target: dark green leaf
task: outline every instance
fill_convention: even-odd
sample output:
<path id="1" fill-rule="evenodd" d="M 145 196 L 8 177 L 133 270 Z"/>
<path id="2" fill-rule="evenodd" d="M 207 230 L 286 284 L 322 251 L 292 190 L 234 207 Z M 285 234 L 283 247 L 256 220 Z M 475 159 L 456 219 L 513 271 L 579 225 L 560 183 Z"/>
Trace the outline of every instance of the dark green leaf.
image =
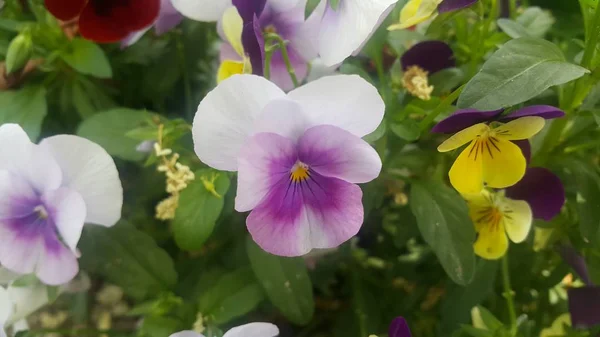
<path id="1" fill-rule="evenodd" d="M 466 203 L 456 192 L 441 182 L 421 182 L 413 184 L 411 191 L 410 205 L 422 235 L 426 242 L 432 247 L 446 272 L 454 282 L 463 285 L 469 284 L 473 278 L 475 270 L 475 257 L 472 244 L 475 240 L 475 231 L 468 214 Z"/>
<path id="2" fill-rule="evenodd" d="M 579 215 L 579 226 L 581 234 L 586 241 L 595 244 L 600 243 L 600 176 L 594 168 L 582 161 L 575 161 L 567 163 L 570 169 L 574 173 L 578 194 L 576 198 L 577 208 Z"/>
<path id="3" fill-rule="evenodd" d="M 303 325 L 308 323 L 312 319 L 314 312 L 314 301 L 313 297 L 312 284 L 308 274 L 305 262 L 302 258 L 289 258 L 272 255 L 264 251 L 249 238 L 247 242 L 247 249 L 254 273 L 261 284 L 271 302 L 279 309 L 284 316 L 294 324 Z"/>
<path id="4" fill-rule="evenodd" d="M 469 107 L 484 110 L 493 110 L 518 104 L 531 99 L 550 87 L 568 82 L 578 78 L 589 72 L 587 69 L 570 63 L 566 61 L 560 49 L 552 43 L 541 39 L 529 38 L 520 38 L 509 41 L 496 52 L 491 57 L 484 65 L 480 72 L 468 82 L 460 97 L 457 104 L 460 109 Z"/>
<path id="5" fill-rule="evenodd" d="M 220 215 L 224 204 L 224 197 L 228 190 L 230 185 L 229 179 L 225 173 L 218 173 L 213 170 L 205 169 L 195 172 L 196 179 L 184 190 L 180 193 L 179 203 L 173 223 L 173 228 L 175 240 L 177 244 L 181 249 L 188 250 L 197 250 L 201 248 L 212 233 L 215 226 L 216 222 Z M 207 189 L 203 180 L 210 182 L 215 177 L 214 185 L 217 195 Z"/>
<path id="6" fill-rule="evenodd" d="M 83 74 L 89 75 L 100 78 L 112 78 L 112 70 L 109 62 L 103 50 L 99 46 L 92 42 L 81 38 L 75 38 L 68 47 L 67 49 L 62 51 L 60 55 L 63 60 L 70 66 L 77 71 Z"/>
<path id="7" fill-rule="evenodd" d="M 6 123 L 17 123 L 24 129 L 32 140 L 36 140 L 40 134 L 42 122 L 47 113 L 46 90 L 42 87 L 26 87 L 17 91 L 0 91 L 0 125 Z"/>
<path id="8" fill-rule="evenodd" d="M 436 96 L 440 96 L 448 93 L 460 86 L 465 78 L 464 72 L 458 68 L 449 68 L 441 70 L 435 73 L 429 77 L 429 84 L 434 86 L 434 90 L 432 94 Z"/>
<path id="9" fill-rule="evenodd" d="M 89 226 L 84 229 L 80 245 L 82 255 L 80 262 L 84 269 L 102 276 L 108 281 L 123 288 L 128 295 L 136 299 L 142 299 L 153 296 L 162 291 L 166 291 L 174 286 L 177 280 L 177 274 L 170 256 L 162 249 L 155 242 L 151 237 L 124 221 L 111 228 L 106 228 L 98 226 Z"/>
<path id="10" fill-rule="evenodd" d="M 99 144 L 110 154 L 117 157 L 128 160 L 139 160 L 145 157 L 145 154 L 137 151 L 136 148 L 141 141 L 127 137 L 126 134 L 129 130 L 145 125 L 146 121 L 152 117 L 152 114 L 146 111 L 121 108 L 96 114 L 85 120 L 80 126 L 77 132 L 79 136 L 86 138 Z"/>
<path id="11" fill-rule="evenodd" d="M 405 119 L 404 121 L 396 123 L 391 124 L 390 128 L 393 133 L 397 136 L 405 140 L 410 142 L 418 140 L 420 136 L 420 131 L 419 126 L 414 120 L 410 119 Z"/>

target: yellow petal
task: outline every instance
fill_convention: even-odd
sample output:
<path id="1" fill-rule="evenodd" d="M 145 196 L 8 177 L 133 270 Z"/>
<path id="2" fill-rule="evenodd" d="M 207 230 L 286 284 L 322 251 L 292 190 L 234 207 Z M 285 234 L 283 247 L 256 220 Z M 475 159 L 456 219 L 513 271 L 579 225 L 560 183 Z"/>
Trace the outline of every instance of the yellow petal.
<path id="1" fill-rule="evenodd" d="M 529 139 L 543 129 L 545 124 L 545 120 L 541 117 L 535 116 L 527 116 L 509 122 L 494 129 L 495 134 L 498 138 L 502 138 L 508 140 L 514 140 Z"/>
<path id="2" fill-rule="evenodd" d="M 242 39 L 243 21 L 236 8 L 237 7 L 232 6 L 227 9 L 223 14 L 222 23 L 223 30 L 226 38 L 238 55 L 244 57 L 244 51 L 242 43 Z"/>
<path id="3" fill-rule="evenodd" d="M 402 9 L 400 15 L 400 23 L 392 25 L 387 29 L 391 30 L 404 29 L 415 25 L 424 21 L 428 19 L 435 14 L 438 6 L 443 0 L 410 0 Z"/>
<path id="4" fill-rule="evenodd" d="M 475 147 L 478 141 L 473 141 L 458 157 L 449 171 L 449 176 L 452 186 L 460 193 L 464 195 L 475 194 L 480 193 L 483 188 L 483 161 L 482 156 L 475 152 Z"/>
<path id="5" fill-rule="evenodd" d="M 483 159 L 483 179 L 488 186 L 494 188 L 505 188 L 514 185 L 524 176 L 526 169 L 526 160 L 520 148 L 510 141 L 493 137 L 481 139 L 476 150 Z"/>
<path id="6" fill-rule="evenodd" d="M 508 240 L 503 228 L 497 228 L 483 227 L 478 231 L 478 235 L 474 247 L 475 253 L 479 256 L 486 259 L 498 259 L 505 255 L 508 248 Z"/>
<path id="7" fill-rule="evenodd" d="M 482 134 L 490 128 L 485 123 L 480 123 L 460 131 L 449 138 L 437 147 L 439 152 L 447 152 L 455 149 L 460 147 L 470 141 L 476 138 L 477 136 Z"/>
<path id="8" fill-rule="evenodd" d="M 527 237 L 532 225 L 533 218 L 531 209 L 527 202 L 520 200 L 514 200 L 505 198 L 502 203 L 502 212 L 504 215 L 504 226 L 510 240 L 516 243 L 523 242 Z"/>
<path id="9" fill-rule="evenodd" d="M 226 60 L 222 62 L 218 70 L 217 79 L 217 84 L 224 80 L 236 74 L 244 74 L 244 62 Z"/>

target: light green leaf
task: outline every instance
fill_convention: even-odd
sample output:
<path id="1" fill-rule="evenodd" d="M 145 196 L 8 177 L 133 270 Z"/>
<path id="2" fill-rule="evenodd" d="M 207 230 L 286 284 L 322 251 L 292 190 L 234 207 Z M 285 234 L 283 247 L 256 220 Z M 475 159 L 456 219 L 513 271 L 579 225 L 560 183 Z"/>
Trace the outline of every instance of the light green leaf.
<path id="1" fill-rule="evenodd" d="M 418 140 L 420 136 L 420 131 L 419 126 L 414 120 L 410 119 L 406 119 L 401 122 L 391 124 L 390 128 L 393 133 L 397 136 L 405 140 L 410 142 Z"/>
<path id="2" fill-rule="evenodd" d="M 181 249 L 188 250 L 197 250 L 201 248 L 212 233 L 214 228 L 223 208 L 225 195 L 229 189 L 230 183 L 228 176 L 224 173 L 219 173 L 210 169 L 206 169 L 195 172 L 196 179 L 184 190 L 180 193 L 179 203 L 173 223 L 174 238 L 177 244 Z M 215 190 L 218 196 L 209 191 L 202 180 L 204 178 L 209 183 L 214 176 L 214 184 Z"/>
<path id="3" fill-rule="evenodd" d="M 121 287 L 131 297 L 139 300 L 154 296 L 162 291 L 168 291 L 177 283 L 177 276 L 172 259 L 164 250 L 160 248 L 152 238 L 125 221 L 120 221 L 116 226 L 109 228 L 98 226 L 89 226 L 84 229 L 79 247 L 82 253 L 80 261 L 82 268 L 100 275 L 110 282 Z"/>
<path id="4" fill-rule="evenodd" d="M 453 281 L 462 285 L 467 285 L 472 281 L 475 271 L 475 257 L 473 247 L 475 239 L 475 230 L 469 217 L 466 202 L 453 190 L 441 182 L 419 182 L 412 185 L 410 201 L 411 209 L 416 218 L 419 229 L 424 239 L 435 252 L 444 269 Z"/>
<path id="5" fill-rule="evenodd" d="M 545 36 L 555 22 L 555 19 L 549 11 L 541 9 L 540 7 L 528 7 L 515 21 L 525 28 L 530 36 L 535 37 L 541 38 Z"/>
<path id="6" fill-rule="evenodd" d="M 457 104 L 460 109 L 469 107 L 484 110 L 493 110 L 518 104 L 531 99 L 550 87 L 569 82 L 582 76 L 590 71 L 584 68 L 567 62 L 560 49 L 552 43 L 541 39 L 529 38 L 520 38 L 509 41 L 496 52 L 491 57 L 484 65 L 480 72 L 468 82 L 460 97 Z"/>
<path id="7" fill-rule="evenodd" d="M 95 114 L 81 123 L 77 132 L 79 136 L 86 138 L 99 144 L 111 155 L 127 160 L 140 160 L 145 157 L 145 154 L 139 152 L 135 149 L 141 141 L 127 137 L 126 133 L 130 130 L 137 128 L 145 124 L 152 117 L 151 113 L 141 110 L 135 110 L 123 108 L 119 108 Z"/>
<path id="8" fill-rule="evenodd" d="M 39 137 L 43 120 L 47 113 L 46 90 L 42 87 L 30 86 L 17 91 L 8 91 L 0 92 L 0 125 L 6 123 L 17 123 L 24 129 L 32 140 L 36 140 Z"/>
<path id="9" fill-rule="evenodd" d="M 103 50 L 99 46 L 92 42 L 81 38 L 75 38 L 67 48 L 60 53 L 61 58 L 71 67 L 80 73 L 100 78 L 112 78 L 112 70 L 109 62 Z"/>
<path id="10" fill-rule="evenodd" d="M 565 160 L 564 162 L 567 166 L 574 176 L 578 194 L 576 200 L 579 217 L 579 227 L 581 234 L 586 241 L 595 244 L 600 243 L 600 176 L 594 167 L 583 161 L 577 160 Z"/>
<path id="11" fill-rule="evenodd" d="M 497 22 L 498 26 L 509 36 L 512 38 L 531 37 L 531 36 L 528 32 L 528 30 L 519 23 L 510 19 L 500 18 Z"/>
<path id="12" fill-rule="evenodd" d="M 294 324 L 303 325 L 307 324 L 312 319 L 314 312 L 314 301 L 311 281 L 308 274 L 305 262 L 302 258 L 291 258 L 275 256 L 264 251 L 249 238 L 247 242 L 247 249 L 254 273 L 261 284 L 271 302 L 277 307 L 286 318 Z"/>
<path id="13" fill-rule="evenodd" d="M 465 78 L 464 72 L 459 68 L 449 68 L 438 71 L 429 77 L 429 84 L 435 87 L 432 95 L 439 96 L 449 93 L 456 88 L 460 86 Z"/>

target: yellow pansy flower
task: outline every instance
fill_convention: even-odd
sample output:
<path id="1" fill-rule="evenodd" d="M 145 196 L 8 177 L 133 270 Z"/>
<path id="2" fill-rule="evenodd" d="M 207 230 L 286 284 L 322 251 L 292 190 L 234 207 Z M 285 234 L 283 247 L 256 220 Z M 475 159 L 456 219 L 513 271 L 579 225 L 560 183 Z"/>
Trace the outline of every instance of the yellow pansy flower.
<path id="1" fill-rule="evenodd" d="M 508 239 L 516 243 L 519 243 L 525 240 L 531 228 L 533 217 L 532 211 L 528 203 L 522 200 L 513 200 L 506 197 L 503 191 L 497 192 L 491 192 L 484 190 L 480 194 L 465 196 L 468 204 L 470 217 L 474 224 L 477 234 L 477 238 L 474 244 L 475 253 L 479 256 L 486 259 L 498 259 L 505 255 L 509 245 Z"/>
<path id="2" fill-rule="evenodd" d="M 227 41 L 240 58 L 237 60 L 226 60 L 222 61 L 217 73 L 217 83 L 218 83 L 236 74 L 252 74 L 252 68 L 249 58 L 245 54 L 242 41 L 243 20 L 235 7 L 229 7 L 224 13 L 221 21 L 224 34 Z"/>
<path id="3" fill-rule="evenodd" d="M 413 26 L 426 20 L 433 16 L 437 11 L 438 5 L 444 0 L 409 0 L 405 6 L 401 10 L 399 23 L 389 26 L 387 30 L 398 30 L 407 28 Z"/>
<path id="4" fill-rule="evenodd" d="M 536 134 L 543 128 L 545 121 L 542 117 L 528 116 L 513 120 L 507 123 L 493 122 L 489 125 L 485 123 L 475 124 L 455 134 L 440 145 L 438 151 L 447 152 L 458 148 L 466 144 L 470 143 L 457 158 L 449 172 L 450 181 L 454 188 L 462 194 L 478 194 L 485 186 L 493 188 L 504 188 L 514 185 L 524 176 L 526 169 L 526 160 L 521 150 L 512 140 L 521 140 L 530 138 Z"/>

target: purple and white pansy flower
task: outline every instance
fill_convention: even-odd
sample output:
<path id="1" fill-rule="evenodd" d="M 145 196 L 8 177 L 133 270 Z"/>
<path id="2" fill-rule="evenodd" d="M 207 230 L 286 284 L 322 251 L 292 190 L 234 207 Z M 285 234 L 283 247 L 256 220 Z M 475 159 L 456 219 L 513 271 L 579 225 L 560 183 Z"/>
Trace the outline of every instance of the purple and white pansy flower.
<path id="1" fill-rule="evenodd" d="M 219 170 L 239 171 L 235 209 L 240 212 L 252 211 L 246 220 L 248 229 L 254 240 L 267 252 L 285 256 L 300 256 L 315 248 L 333 248 L 348 240 L 358 232 L 363 222 L 362 191 L 356 184 L 371 181 L 379 175 L 382 163 L 376 151 L 361 138 L 375 130 L 382 121 L 385 107 L 375 87 L 357 75 L 343 75 L 324 77 L 296 89 L 287 94 L 264 78 L 252 75 L 235 75 L 223 82 L 207 95 L 200 104 L 194 120 L 193 133 L 196 154 L 206 164 Z"/>
<path id="2" fill-rule="evenodd" d="M 327 0 L 322 0 L 315 12 L 320 14 L 320 27 L 318 37 L 318 51 L 321 59 L 326 66 L 332 66 L 340 63 L 350 56 L 358 53 L 363 46 L 393 9 L 398 0 L 339 0 L 336 9 L 332 8 Z"/>
<path id="3" fill-rule="evenodd" d="M 77 246 L 84 223 L 112 226 L 120 219 L 123 199 L 122 187 L 114 161 L 99 145 L 80 137 L 68 135 L 59 135 L 44 139 L 39 145 L 32 143 L 21 127 L 15 124 L 0 125 L 0 194 L 3 198 L 0 202 L 0 264 L 11 271 L 21 274 L 35 273 L 44 284 L 59 285 L 69 281 L 78 273 Z"/>
<path id="4" fill-rule="evenodd" d="M 275 337 L 279 335 L 279 329 L 274 324 L 268 323 L 256 322 L 258 323 L 251 323 L 235 327 L 227 331 L 222 337 Z M 194 331 L 187 331 L 182 331 L 171 335 L 168 337 L 203 337 L 205 336 Z"/>
<path id="5" fill-rule="evenodd" d="M 262 76 L 264 72 L 265 56 L 265 34 L 274 33 L 278 35 L 284 40 L 288 42 L 285 47 L 292 67 L 299 81 L 303 81 L 308 74 L 308 63 L 316 57 L 318 52 L 316 41 L 319 27 L 316 13 L 305 19 L 305 12 L 307 0 L 232 0 L 243 21 L 242 39 L 243 49 L 248 56 L 251 64 L 253 73 Z M 273 53 L 270 63 L 270 79 L 285 90 L 293 89 L 294 85 L 287 69 L 283 54 L 279 49 Z M 229 50 L 231 59 L 236 59 L 232 48 L 221 48 L 221 59 L 225 58 L 223 53 Z"/>

